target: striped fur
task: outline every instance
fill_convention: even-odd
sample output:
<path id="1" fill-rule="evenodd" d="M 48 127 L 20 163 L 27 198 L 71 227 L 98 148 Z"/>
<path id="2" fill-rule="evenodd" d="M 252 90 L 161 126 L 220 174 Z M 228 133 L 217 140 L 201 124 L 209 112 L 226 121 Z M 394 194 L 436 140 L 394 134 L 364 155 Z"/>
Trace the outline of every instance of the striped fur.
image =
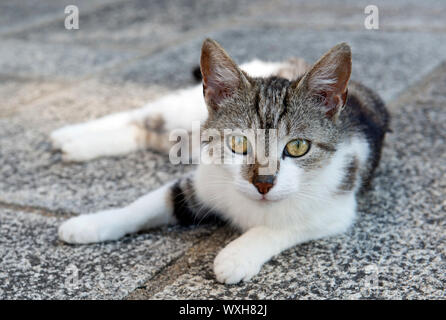
<path id="1" fill-rule="evenodd" d="M 187 128 L 191 120 L 201 120 L 202 129 L 214 129 L 223 136 L 225 129 L 232 129 L 236 132 L 252 129 L 262 129 L 261 144 L 255 144 L 250 156 L 254 159 L 254 163 L 240 162 L 221 165 L 212 162 L 201 163 L 194 172 L 151 192 L 123 208 L 109 210 L 70 219 L 59 227 L 59 238 L 70 243 L 87 243 L 118 239 L 126 234 L 168 224 L 230 223 L 244 233 L 225 247 L 214 260 L 214 271 L 218 281 L 229 284 L 250 280 L 271 257 L 296 244 L 344 232 L 352 223 L 355 217 L 357 192 L 369 185 L 379 161 L 384 138 L 389 126 L 389 116 L 381 99 L 369 89 L 350 80 L 351 54 L 347 44 L 339 44 L 330 50 L 310 68 L 300 59 L 279 63 L 251 62 L 240 69 L 216 41 L 208 39 L 203 44 L 201 60 L 204 100 L 196 96 L 202 92 L 200 87 L 177 91 L 142 109 L 58 131 L 52 135 L 54 143 L 67 153 L 69 159 L 86 160 L 103 155 L 122 153 L 144 147 L 168 148 L 171 144 L 164 142 L 163 137 L 174 128 Z M 310 147 L 302 157 L 292 157 L 283 151 L 288 143 L 296 139 L 305 139 Z M 248 155 L 233 153 L 227 143 L 223 143 L 219 157 L 229 156 L 244 160 Z M 216 141 L 202 144 L 202 157 L 210 157 L 207 152 Z M 117 149 L 110 148 L 115 143 L 109 136 L 129 144 Z"/>

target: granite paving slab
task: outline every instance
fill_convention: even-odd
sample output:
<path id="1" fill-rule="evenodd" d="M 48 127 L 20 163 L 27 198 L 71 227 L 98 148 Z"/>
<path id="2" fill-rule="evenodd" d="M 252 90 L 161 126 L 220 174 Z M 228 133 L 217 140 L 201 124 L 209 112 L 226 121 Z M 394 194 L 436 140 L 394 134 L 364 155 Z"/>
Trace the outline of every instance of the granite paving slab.
<path id="1" fill-rule="evenodd" d="M 212 262 L 219 249 L 235 235 L 223 234 L 227 241 L 211 238 L 210 244 L 200 260 L 160 291 L 140 289 L 131 294 L 128 298 L 183 299 L 446 299 L 446 110 L 446 62 L 424 82 L 420 83 L 390 106 L 393 117 L 392 126 L 393 132 L 387 136 L 381 163 L 371 191 L 359 198 L 359 214 L 353 227 L 345 234 L 296 246 L 273 258 L 251 282 L 228 286 L 217 283 L 212 275 Z M 150 282 L 145 286 L 151 289 Z"/>
<path id="2" fill-rule="evenodd" d="M 26 123 L 29 128 L 37 127 L 47 133 L 61 126 L 90 120 L 116 112 L 138 108 L 150 101 L 167 94 L 169 88 L 154 85 L 150 86 L 127 83 L 116 85 L 104 83 L 101 79 L 91 78 L 79 82 L 67 81 L 58 81 L 26 79 L 16 79 L 6 76 L 6 80 L 2 84 L 0 75 L 0 92 L 6 93 L 1 99 L 0 110 L 6 110 L 13 109 L 10 118 L 19 122 Z M 18 104 L 21 99 L 24 103 Z M 49 91 L 57 87 L 58 89 Z"/>
<path id="3" fill-rule="evenodd" d="M 86 12 L 93 10 L 101 6 L 123 0 L 66 0 L 52 1 L 30 0 L 15 0 L 11 1 L 0 1 L 0 35 L 20 31 L 24 29 L 31 28 L 46 24 L 54 20 L 58 20 L 63 21 L 65 15 L 64 11 L 66 6 L 71 5 L 76 5 Z M 63 22 L 59 24 L 63 27 Z"/>
<path id="4" fill-rule="evenodd" d="M 25 105 L 31 103 L 37 99 L 51 93 L 64 88 L 68 84 L 63 81 L 42 81 L 14 76 L 0 74 L 0 118 L 14 115 Z"/>
<path id="5" fill-rule="evenodd" d="M 380 11 L 380 30 L 364 30 L 364 9 L 368 1 L 315 0 L 227 1 L 182 0 L 178 1 L 108 0 L 83 0 L 57 1 L 17 0 L 0 4 L 0 299 L 99 299 L 192 298 L 305 299 L 348 298 L 446 299 L 446 235 L 445 231 L 446 159 L 445 141 L 446 65 L 437 66 L 446 59 L 445 6 L 442 0 L 374 1 Z M 190 71 L 198 64 L 201 43 L 206 36 L 216 38 L 239 63 L 251 59 L 280 60 L 299 55 L 312 63 L 324 52 L 340 41 L 350 42 L 353 52 L 353 77 L 379 92 L 393 112 L 393 133 L 389 135 L 373 190 L 360 198 L 358 222 L 346 234 L 297 246 L 274 258 L 251 283 L 226 286 L 216 283 L 211 264 L 219 249 L 238 235 L 230 228 L 166 228 L 127 237 L 119 241 L 85 246 L 66 245 L 57 240 L 56 228 L 66 217 L 123 205 L 194 168 L 170 165 L 167 156 L 149 150 L 83 163 L 62 163 L 60 153 L 52 151 L 47 134 L 60 126 L 96 118 L 109 113 L 136 108 L 174 89 L 195 84 Z M 78 5 L 80 12 L 80 29 L 70 31 L 63 29 L 64 7 L 68 4 Z"/>
<path id="6" fill-rule="evenodd" d="M 330 1 L 280 0 L 266 11 L 253 15 L 245 17 L 244 21 L 253 24 L 265 24 L 298 26 L 303 29 L 324 30 L 350 30 L 359 31 L 365 29 L 364 22 L 371 12 L 365 13 L 365 8 L 373 4 L 378 10 L 378 27 L 380 31 L 429 31 L 438 32 L 446 30 L 446 22 L 444 18 L 446 12 L 446 8 L 441 0 L 430 0 L 422 2 L 414 0 L 404 0 L 392 1 L 378 0 L 371 2 L 367 0 L 350 0 L 346 1 L 340 0 Z"/>
<path id="7" fill-rule="evenodd" d="M 141 285 L 188 250 L 193 244 L 209 234 L 208 230 L 201 228 L 192 230 L 176 228 L 157 229 L 151 232 L 126 237 L 121 240 L 99 244 L 74 246 L 64 244 L 57 239 L 57 226 L 63 220 L 58 217 L 44 216 L 33 213 L 16 211 L 0 208 L 0 299 L 121 299 Z"/>
<path id="8" fill-rule="evenodd" d="M 245 62 L 255 58 L 263 59 L 267 61 L 278 61 L 295 56 L 299 56 L 312 63 L 333 46 L 338 43 L 345 41 L 351 45 L 353 54 L 353 71 L 352 78 L 360 81 L 379 92 L 386 101 L 396 97 L 404 88 L 420 79 L 429 72 L 446 57 L 446 35 L 440 33 L 402 32 L 348 31 L 322 31 L 302 30 L 298 27 L 267 26 L 255 27 L 245 27 L 239 26 L 205 34 L 220 42 L 223 46 L 238 63 Z M 101 77 L 102 81 L 113 84 L 126 83 L 136 83 L 140 85 L 156 84 L 176 88 L 193 84 L 190 72 L 194 66 L 198 66 L 201 44 L 205 36 L 199 36 L 183 44 L 165 50 L 129 64 L 118 70 L 106 71 Z"/>
<path id="9" fill-rule="evenodd" d="M 103 48 L 124 48 L 128 50 L 138 50 L 149 49 L 173 39 L 181 40 L 181 36 L 196 29 L 211 28 L 218 22 L 223 20 L 227 22 L 237 17 L 250 15 L 252 10 L 256 12 L 265 5 L 272 6 L 276 2 L 246 0 L 240 1 L 233 0 L 225 1 L 191 0 L 168 1 L 160 0 L 148 2 L 144 0 L 129 0 L 104 6 L 97 10 L 84 12 L 83 7 L 79 5 L 79 29 L 74 31 L 65 30 L 61 21 L 56 20 L 40 28 L 31 28 L 9 35 L 12 37 L 40 43 L 54 43 L 71 45 L 85 45 Z"/>
<path id="10" fill-rule="evenodd" d="M 121 50 L 93 50 L 85 47 L 56 44 L 49 44 L 13 39 L 1 39 L 2 47 L 0 54 L 0 69 L 3 74 L 11 74 L 16 76 L 40 78 L 48 78 L 52 80 L 78 80 L 101 70 L 106 67 L 110 67 L 116 64 L 135 57 L 135 53 L 128 52 Z"/>

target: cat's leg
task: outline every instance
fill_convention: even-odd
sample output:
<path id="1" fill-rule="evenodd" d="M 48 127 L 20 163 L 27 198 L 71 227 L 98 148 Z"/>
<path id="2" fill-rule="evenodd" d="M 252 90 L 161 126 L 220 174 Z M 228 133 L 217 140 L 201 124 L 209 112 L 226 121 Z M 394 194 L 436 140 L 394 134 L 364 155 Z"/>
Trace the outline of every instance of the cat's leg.
<path id="1" fill-rule="evenodd" d="M 58 234 L 60 239 L 68 243 L 81 244 L 99 242 L 118 239 L 127 234 L 154 227 L 170 224 L 175 222 L 172 212 L 171 205 L 169 197 L 171 185 L 166 185 L 138 199 L 126 207 L 101 211 L 93 214 L 88 214 L 77 216 L 66 221 L 59 227 Z"/>
<path id="2" fill-rule="evenodd" d="M 279 230 L 272 229 L 267 227 L 259 226 L 249 230 L 223 248 L 214 260 L 214 270 L 217 280 L 222 283 L 231 284 L 237 283 L 241 281 L 248 281 L 259 272 L 263 264 L 268 261 L 274 256 L 291 247 L 314 238 L 314 234 L 309 235 L 296 230 L 287 229 Z"/>
<path id="3" fill-rule="evenodd" d="M 128 234 L 169 224 L 178 224 L 187 225 L 201 222 L 208 218 L 201 204 L 195 196 L 194 187 L 194 175 L 188 175 L 151 192 L 135 201 L 126 207 L 102 211 L 92 214 L 87 214 L 72 218 L 66 221 L 59 227 L 58 234 L 60 239 L 68 243 L 81 244 L 99 242 L 118 239 Z"/>

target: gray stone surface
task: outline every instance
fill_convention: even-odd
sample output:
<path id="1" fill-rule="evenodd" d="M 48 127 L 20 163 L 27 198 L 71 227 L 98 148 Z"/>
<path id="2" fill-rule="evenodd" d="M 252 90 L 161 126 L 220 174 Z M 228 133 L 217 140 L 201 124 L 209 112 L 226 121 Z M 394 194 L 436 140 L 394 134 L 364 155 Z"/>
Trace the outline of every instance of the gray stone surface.
<path id="1" fill-rule="evenodd" d="M 314 62 L 325 52 L 338 43 L 345 41 L 352 45 L 353 57 L 353 71 L 352 78 L 359 80 L 370 87 L 378 91 L 383 98 L 387 101 L 397 96 L 404 88 L 420 79 L 446 57 L 446 35 L 415 32 L 395 32 L 389 33 L 366 31 L 303 31 L 298 27 L 264 26 L 266 27 L 247 27 L 227 28 L 223 31 L 213 32 L 207 34 L 221 43 L 226 50 L 240 63 L 256 58 L 272 61 L 278 61 L 295 56 L 301 57 L 310 62 Z M 121 69 L 105 72 L 102 76 L 103 81 L 107 83 L 126 83 L 167 85 L 171 87 L 180 87 L 194 83 L 189 70 L 198 64 L 200 51 L 203 35 L 186 43 L 129 64 Z"/>
<path id="2" fill-rule="evenodd" d="M 12 74 L 24 77 L 59 79 L 72 80 L 80 79 L 99 71 L 106 67 L 111 67 L 125 60 L 135 57 L 136 53 L 108 49 L 106 50 L 93 50 L 86 47 L 55 44 L 48 44 L 12 39 L 1 39 L 2 45 L 2 50 L 0 56 L 0 69 L 3 74 Z"/>
<path id="3" fill-rule="evenodd" d="M 55 20 L 59 21 L 59 25 L 62 26 L 65 16 L 64 10 L 67 5 L 76 5 L 84 12 L 96 9 L 101 6 L 123 0 L 64 0 L 52 1 L 30 0 L 15 0 L 11 1 L 0 1 L 0 35 L 16 32 L 29 28 L 39 29 L 35 26 L 40 26 L 50 23 Z"/>
<path id="4" fill-rule="evenodd" d="M 370 5 L 374 5 L 378 8 L 379 14 L 379 30 L 384 31 L 424 31 L 428 30 L 437 32 L 446 30 L 446 22 L 444 18 L 446 11 L 444 4 L 441 0 L 431 0 L 422 2 L 414 0 L 399 0 L 395 1 L 377 0 L 373 1 L 363 0 L 350 0 L 346 1 L 342 0 L 311 1 L 299 0 L 281 0 L 269 9 L 254 16 L 246 17 L 246 20 L 253 24 L 264 24 L 294 26 L 303 29 L 324 30 L 328 29 L 333 30 L 344 30 L 348 29 L 357 31 L 364 30 L 364 19 L 369 15 L 364 12 L 366 7 Z"/>
<path id="5" fill-rule="evenodd" d="M 65 83 L 62 81 L 46 81 L 44 82 L 36 80 L 7 75 L 0 75 L 0 118 L 3 117 L 11 116 L 17 113 L 21 107 L 28 104 L 41 97 L 63 88 Z"/>
<path id="6" fill-rule="evenodd" d="M 181 41 L 184 34 L 199 29 L 211 29 L 222 20 L 232 19 L 249 14 L 251 10 L 264 6 L 268 1 L 258 1 L 248 0 L 238 1 L 234 0 L 224 1 L 190 0 L 169 1 L 159 0 L 148 2 L 144 0 L 129 0 L 108 5 L 96 10 L 84 12 L 79 5 L 79 29 L 75 31 L 66 31 L 60 21 L 55 21 L 37 29 L 28 29 L 11 35 L 15 38 L 42 43 L 55 43 L 71 45 L 85 45 L 108 48 L 120 48 L 128 50 L 140 50 L 153 48 L 172 40 Z"/>
<path id="7" fill-rule="evenodd" d="M 57 226 L 63 219 L 0 208 L 0 299 L 119 299 L 124 297 L 155 275 L 159 270 L 179 257 L 196 242 L 209 233 L 202 228 L 192 230 L 180 229 L 164 229 L 125 238 L 119 241 L 83 246 L 73 246 L 64 244 L 57 239 Z"/>
<path id="8" fill-rule="evenodd" d="M 425 82 L 420 85 L 391 106 L 393 117 L 392 128 L 394 132 L 387 136 L 382 161 L 374 181 L 372 191 L 360 197 L 358 218 L 354 226 L 346 234 L 297 246 L 281 254 L 266 264 L 260 273 L 250 283 L 227 286 L 218 284 L 212 276 L 212 262 L 223 241 L 210 237 L 214 249 L 205 251 L 199 262 L 158 293 L 136 291 L 131 298 L 146 297 L 160 299 L 366 299 L 446 299 L 446 144 L 446 115 L 444 108 L 446 101 L 446 64 Z M 226 235 L 230 239 L 234 236 Z"/>

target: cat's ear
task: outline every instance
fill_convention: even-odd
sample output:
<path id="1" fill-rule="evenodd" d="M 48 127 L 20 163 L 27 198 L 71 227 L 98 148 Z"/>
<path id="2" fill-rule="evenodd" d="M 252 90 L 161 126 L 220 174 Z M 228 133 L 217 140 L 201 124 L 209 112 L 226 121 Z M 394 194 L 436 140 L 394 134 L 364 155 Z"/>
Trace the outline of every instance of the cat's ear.
<path id="1" fill-rule="evenodd" d="M 245 74 L 239 69 L 235 63 L 218 43 L 211 39 L 206 39 L 203 43 L 202 47 L 200 65 L 203 81 L 203 91 L 206 103 L 211 108 L 215 110 L 220 106 L 222 101 L 235 94 L 242 88 L 248 86 L 249 82 Z"/>
<path id="2" fill-rule="evenodd" d="M 351 72 L 351 50 L 348 44 L 344 43 L 340 43 L 331 49 L 316 62 L 313 66 L 296 85 L 299 92 L 316 96 L 321 99 L 328 117 L 335 119 L 345 104 L 347 99 L 347 87 Z"/>

